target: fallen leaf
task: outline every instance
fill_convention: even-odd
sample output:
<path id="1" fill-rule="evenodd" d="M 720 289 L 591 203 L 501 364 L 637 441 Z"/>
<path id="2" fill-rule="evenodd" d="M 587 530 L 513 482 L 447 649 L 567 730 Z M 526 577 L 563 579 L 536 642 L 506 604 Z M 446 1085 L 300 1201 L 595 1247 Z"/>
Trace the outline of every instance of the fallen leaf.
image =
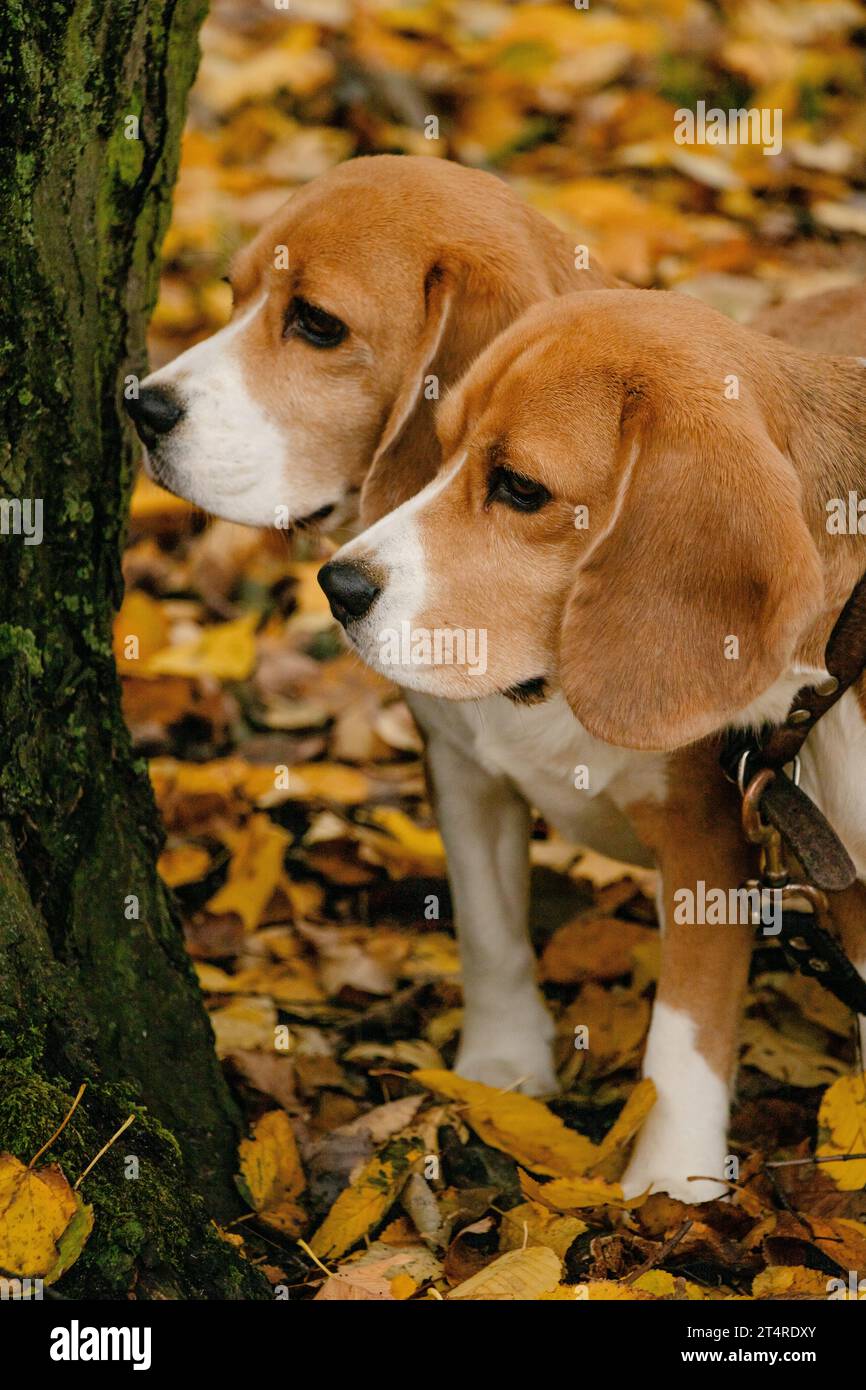
<path id="1" fill-rule="evenodd" d="M 322 1260 L 337 1258 L 349 1250 L 381 1221 L 398 1196 L 410 1173 L 412 1164 L 422 1156 L 422 1150 L 412 1138 L 394 1138 L 366 1164 L 352 1184 L 341 1192 L 325 1219 L 310 1241 L 310 1248 Z"/>
<path id="2" fill-rule="evenodd" d="M 227 881 L 208 902 L 207 909 L 214 914 L 234 912 L 240 917 L 247 931 L 252 931 L 259 925 L 267 906 L 282 878 L 284 858 L 291 837 L 264 814 L 253 814 L 239 831 L 226 830 L 224 838 L 231 851 Z"/>
<path id="3" fill-rule="evenodd" d="M 115 619 L 113 634 L 113 647 L 118 669 L 122 674 L 140 675 L 150 658 L 165 647 L 169 639 L 170 624 L 163 606 L 143 590 L 131 590 L 125 596 L 121 607 Z"/>
<path id="4" fill-rule="evenodd" d="M 551 1248 L 539 1245 L 510 1251 L 495 1259 L 482 1270 L 449 1292 L 447 1296 L 450 1300 L 520 1301 L 535 1300 L 558 1284 L 561 1272 L 561 1261 Z"/>
<path id="5" fill-rule="evenodd" d="M 816 1270 L 799 1267 L 773 1266 L 758 1273 L 752 1283 L 752 1295 L 757 1299 L 779 1299 L 788 1300 L 798 1297 L 816 1299 L 826 1299 L 828 1291 L 828 1274 Z"/>
<path id="6" fill-rule="evenodd" d="M 139 672 L 150 676 L 167 675 L 195 677 L 208 676 L 227 681 L 243 681 L 252 673 L 256 658 L 254 636 L 259 620 L 258 612 L 251 612 L 236 620 L 204 630 L 196 640 L 163 649 L 150 657 Z"/>
<path id="7" fill-rule="evenodd" d="M 575 1239 L 589 1228 L 582 1219 L 571 1215 L 558 1213 L 535 1202 L 529 1201 L 512 1208 L 503 1214 L 500 1229 L 500 1250 L 520 1249 L 530 1245 L 540 1245 L 551 1248 L 562 1260 Z"/>
<path id="8" fill-rule="evenodd" d="M 483 1084 L 465 1079 L 452 1072 L 441 1070 L 420 1070 L 413 1073 L 413 1080 L 426 1087 L 464 1105 L 463 1118 L 485 1142 L 506 1153 L 531 1170 L 556 1176 L 571 1176 L 588 1172 L 599 1152 L 591 1141 L 571 1130 L 539 1101 L 517 1093 L 504 1093 Z"/>
<path id="9" fill-rule="evenodd" d="M 741 1065 L 755 1067 L 766 1075 L 790 1085 L 808 1087 L 826 1084 L 847 1071 L 845 1064 L 832 1057 L 818 1053 L 812 1048 L 782 1034 L 763 1019 L 749 1018 L 744 1021 L 742 1032 L 745 1049 L 741 1057 Z"/>
<path id="10" fill-rule="evenodd" d="M 656 938 L 656 933 L 638 924 L 614 918 L 589 919 L 577 918 L 557 930 L 543 952 L 540 965 L 541 978 L 560 984 L 577 983 L 587 980 L 607 981 L 629 974 L 633 967 L 635 948 Z"/>
<path id="11" fill-rule="evenodd" d="M 657 1095 L 655 1086 L 650 1078 L 643 1078 L 634 1088 L 620 1114 L 599 1145 L 596 1158 L 592 1166 L 592 1172 L 604 1177 L 610 1178 L 618 1175 L 624 1165 L 625 1148 L 640 1128 L 655 1103 Z"/>
<path id="12" fill-rule="evenodd" d="M 206 850 L 193 844 L 187 844 L 165 849 L 160 855 L 157 865 L 159 874 L 168 887 L 175 888 L 199 881 L 207 873 L 210 863 L 210 856 Z"/>
<path id="13" fill-rule="evenodd" d="M 565 1064 L 574 1059 L 571 1070 L 575 1074 L 579 1071 L 583 1078 L 603 1076 L 633 1063 L 639 1054 L 649 1023 L 650 1005 L 648 1000 L 631 992 L 605 989 L 592 981 L 583 986 L 578 997 L 566 1010 L 559 1021 L 558 1032 L 563 1040 L 563 1051 L 567 1048 Z M 575 1045 L 578 1029 L 586 1029 L 586 1034 L 580 1033 L 580 1042 L 586 1039 L 587 1047 L 578 1049 Z"/>
<path id="14" fill-rule="evenodd" d="M 396 808 L 384 807 L 371 807 L 368 814 L 371 820 L 386 830 L 398 843 L 401 847 L 420 860 L 429 861 L 431 865 L 440 866 L 445 862 L 445 852 L 440 833 L 437 829 L 419 827 L 403 812 Z"/>
<path id="15" fill-rule="evenodd" d="M 302 1230 L 307 1215 L 295 1199 L 304 1191 L 306 1184 L 296 1141 L 288 1116 L 281 1109 L 265 1113 L 254 1125 L 252 1138 L 241 1141 L 239 1152 L 241 1172 L 252 1206 L 264 1222 L 287 1235 L 295 1236 Z"/>
<path id="16" fill-rule="evenodd" d="M 596 1207 L 609 1206 L 626 1209 L 637 1209 L 647 1199 L 643 1196 L 626 1200 L 620 1185 L 597 1177 L 556 1179 L 547 1183 L 540 1183 L 524 1172 L 520 1172 L 520 1187 L 528 1198 L 558 1212 L 571 1213 Z"/>
<path id="17" fill-rule="evenodd" d="M 269 998 L 239 997 L 223 1007 L 212 1011 L 210 1017 L 216 1040 L 217 1055 L 223 1058 L 239 1050 L 263 1049 L 273 1050 L 277 1017 L 276 1009 Z"/>
<path id="18" fill-rule="evenodd" d="M 866 1153 L 866 1073 L 842 1077 L 831 1085 L 822 1097 L 818 1117 L 819 1140 L 816 1152 L 818 1157 L 851 1153 Z M 866 1185 L 866 1159 L 849 1162 L 829 1163 L 821 1166 L 837 1188 L 843 1191 L 862 1190 Z"/>
<path id="19" fill-rule="evenodd" d="M 30 1168 L 9 1152 L 0 1155 L 0 1269 L 8 1276 L 41 1279 L 46 1285 L 54 1282 L 78 1257 L 93 1226 L 93 1211 L 71 1187 L 58 1165 L 48 1165 L 39 1169 Z"/>

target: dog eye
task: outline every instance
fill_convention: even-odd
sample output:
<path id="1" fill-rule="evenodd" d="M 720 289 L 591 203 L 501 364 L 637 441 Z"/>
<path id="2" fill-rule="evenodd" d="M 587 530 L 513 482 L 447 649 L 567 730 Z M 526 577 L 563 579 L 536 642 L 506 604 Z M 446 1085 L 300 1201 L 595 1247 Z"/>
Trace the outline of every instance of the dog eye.
<path id="1" fill-rule="evenodd" d="M 513 509 L 525 512 L 537 512 L 550 500 L 551 494 L 543 485 L 506 468 L 499 467 L 494 469 L 491 475 L 488 493 L 488 502 L 501 501 Z"/>
<path id="2" fill-rule="evenodd" d="M 347 327 L 342 321 L 318 307 L 300 298 L 294 298 L 289 308 L 286 317 L 283 337 L 293 332 L 317 348 L 332 348 L 342 342 L 348 331 Z"/>

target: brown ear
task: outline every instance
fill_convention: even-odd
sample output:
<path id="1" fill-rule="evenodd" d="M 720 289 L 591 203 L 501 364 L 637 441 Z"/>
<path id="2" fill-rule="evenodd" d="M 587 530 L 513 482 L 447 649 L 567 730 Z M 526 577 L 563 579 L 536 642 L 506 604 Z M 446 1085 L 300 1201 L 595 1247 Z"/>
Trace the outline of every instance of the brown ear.
<path id="1" fill-rule="evenodd" d="M 456 294 L 456 272 L 437 264 L 428 273 L 425 283 L 426 318 L 420 338 L 406 367 L 402 383 L 388 415 L 372 463 L 361 491 L 361 514 L 365 527 L 415 494 L 433 477 L 440 461 L 434 423 L 434 411 L 437 397 L 428 398 L 425 394 L 425 377 L 435 374 L 434 365 L 442 349 L 446 333 L 452 333 L 452 308 Z"/>
<path id="2" fill-rule="evenodd" d="M 718 730 L 768 689 L 790 664 L 798 638 L 822 605 L 823 585 L 819 555 L 802 515 L 799 482 L 790 463 L 757 427 L 751 434 L 709 416 L 698 431 L 693 420 L 674 431 L 670 420 L 651 421 L 643 406 L 623 431 L 618 496 L 603 536 L 589 547 L 565 606 L 561 631 L 560 664 L 563 690 L 576 717 L 595 737 L 630 748 L 671 750 Z"/>
<path id="3" fill-rule="evenodd" d="M 569 237 L 535 210 L 520 202 L 502 183 L 485 175 L 487 184 L 480 204 L 467 193 L 465 205 L 458 208 L 449 232 L 450 242 L 437 256 L 425 279 L 426 318 L 421 337 L 406 366 L 403 382 L 383 428 L 379 444 L 361 492 L 361 517 L 365 527 L 412 496 L 433 478 L 442 460 L 434 424 L 436 400 L 424 397 L 425 377 L 436 375 L 440 394 L 459 379 L 475 357 L 503 330 L 535 302 L 571 291 L 594 290 L 620 283 L 599 267 L 575 270 L 573 245 Z"/>

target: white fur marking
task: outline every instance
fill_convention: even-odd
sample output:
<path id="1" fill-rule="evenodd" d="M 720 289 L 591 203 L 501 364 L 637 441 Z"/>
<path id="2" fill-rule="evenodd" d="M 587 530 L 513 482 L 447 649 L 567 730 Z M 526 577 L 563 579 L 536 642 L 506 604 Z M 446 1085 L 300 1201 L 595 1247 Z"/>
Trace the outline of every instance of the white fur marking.
<path id="1" fill-rule="evenodd" d="M 325 488 L 306 461 L 310 444 L 300 422 L 294 429 L 278 425 L 250 393 L 244 377 L 242 337 L 264 306 L 264 294 L 237 319 L 145 379 L 142 385 L 170 385 L 185 409 L 181 420 L 148 459 L 149 469 L 166 486 L 217 516 L 249 525 L 270 527 L 286 525 L 336 502 L 331 485 Z"/>
<path id="2" fill-rule="evenodd" d="M 622 1184 L 627 1196 L 635 1196 L 648 1189 L 666 1192 L 677 1199 L 694 1203 L 723 1195 L 726 1190 L 714 1182 L 688 1182 L 689 1177 L 723 1176 L 729 1106 L 728 1086 L 714 1073 L 696 1046 L 696 1023 L 690 1015 L 657 1001 L 654 1006 L 643 1070 L 654 1082 L 659 1096 L 643 1128 Z"/>

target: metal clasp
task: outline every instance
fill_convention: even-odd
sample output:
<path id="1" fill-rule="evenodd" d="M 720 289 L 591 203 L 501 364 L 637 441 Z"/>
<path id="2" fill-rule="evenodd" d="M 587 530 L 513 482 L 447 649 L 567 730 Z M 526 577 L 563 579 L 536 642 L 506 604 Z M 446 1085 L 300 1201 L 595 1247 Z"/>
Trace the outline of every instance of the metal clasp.
<path id="1" fill-rule="evenodd" d="M 759 771 L 742 793 L 742 824 L 744 833 L 749 842 L 760 847 L 760 876 L 763 882 L 774 889 L 787 885 L 789 874 L 783 851 L 781 835 L 777 829 L 763 820 L 760 815 L 760 801 L 766 789 L 775 778 L 775 771 L 766 768 Z M 745 763 L 741 758 L 741 772 L 738 777 L 745 771 Z"/>

